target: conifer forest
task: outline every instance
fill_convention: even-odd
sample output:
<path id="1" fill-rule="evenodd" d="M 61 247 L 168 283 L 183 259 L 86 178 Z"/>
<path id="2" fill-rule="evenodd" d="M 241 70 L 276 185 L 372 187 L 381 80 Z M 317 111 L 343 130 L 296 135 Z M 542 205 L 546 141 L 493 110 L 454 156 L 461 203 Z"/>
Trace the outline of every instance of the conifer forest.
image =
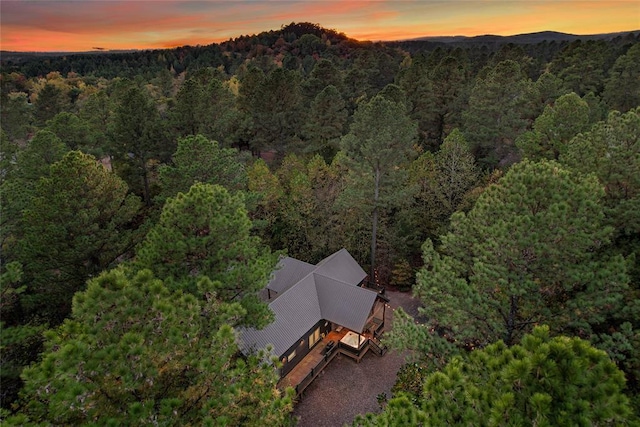
<path id="1" fill-rule="evenodd" d="M 362 42 L 316 24 L 293 23 L 278 29 L 210 45 L 157 50 L 54 55 L 3 53 L 0 66 L 0 302 L 1 424 L 6 425 L 156 425 L 295 426 L 293 390 L 278 387 L 277 364 L 266 347 L 247 356 L 239 351 L 237 329 L 266 327 L 274 315 L 259 296 L 282 254 L 314 264 L 345 247 L 377 285 L 413 294 L 421 303 L 419 322 L 400 309 L 395 312 L 392 331 L 383 335 L 384 345 L 413 355 L 398 373 L 393 394 L 379 412 L 358 415 L 353 426 L 592 426 L 633 426 L 640 422 L 640 33 L 573 39 L 469 39 L 453 41 Z"/>

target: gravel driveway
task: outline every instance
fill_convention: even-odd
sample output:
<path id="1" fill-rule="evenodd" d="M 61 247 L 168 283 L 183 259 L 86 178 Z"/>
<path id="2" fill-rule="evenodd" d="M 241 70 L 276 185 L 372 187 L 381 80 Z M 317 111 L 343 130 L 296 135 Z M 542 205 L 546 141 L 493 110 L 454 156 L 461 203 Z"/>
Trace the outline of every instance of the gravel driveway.
<path id="1" fill-rule="evenodd" d="M 383 392 L 390 398 L 392 385 L 395 383 L 397 370 L 403 365 L 405 357 L 391 349 L 382 358 L 368 351 L 359 364 L 340 353 L 334 359 L 305 391 L 294 409 L 294 416 L 299 418 L 298 427 L 333 427 L 351 423 L 357 414 L 380 411 L 376 396 Z M 417 316 L 417 308 L 421 304 L 408 293 L 388 291 L 386 295 L 390 300 L 391 310 L 387 309 L 385 323 L 387 331 L 390 327 L 394 309 L 400 306 L 412 316 Z"/>

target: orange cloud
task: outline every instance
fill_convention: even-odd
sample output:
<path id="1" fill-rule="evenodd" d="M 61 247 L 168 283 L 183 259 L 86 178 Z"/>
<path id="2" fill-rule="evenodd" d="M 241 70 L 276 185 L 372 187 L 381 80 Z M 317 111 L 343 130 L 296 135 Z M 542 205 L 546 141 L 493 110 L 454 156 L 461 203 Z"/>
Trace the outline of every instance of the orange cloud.
<path id="1" fill-rule="evenodd" d="M 364 40 L 392 40 L 434 35 L 464 35 L 495 34 L 504 35 L 549 30 L 583 34 L 632 30 L 640 30 L 640 7 L 636 1 L 518 0 L 494 1 L 471 0 L 449 1 L 411 0 L 400 1 L 332 0 L 249 1 L 237 0 L 220 1 L 148 0 L 125 1 L 100 0 L 70 1 L 66 0 L 36 1 L 2 0 L 2 13 L 0 17 L 0 48 L 7 50 L 73 51 L 90 50 L 94 45 L 111 49 L 168 47 L 187 44 L 208 44 L 239 36 L 278 28 L 293 21 L 309 21 L 343 32 L 351 37 Z"/>

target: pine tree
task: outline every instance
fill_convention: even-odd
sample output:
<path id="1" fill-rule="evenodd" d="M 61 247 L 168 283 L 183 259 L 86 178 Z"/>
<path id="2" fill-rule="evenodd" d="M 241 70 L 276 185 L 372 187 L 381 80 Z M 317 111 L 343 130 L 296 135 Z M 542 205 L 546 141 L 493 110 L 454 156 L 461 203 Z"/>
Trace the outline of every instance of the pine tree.
<path id="1" fill-rule="evenodd" d="M 216 300 L 201 299 L 187 293 L 173 292 L 147 270 L 136 272 L 120 268 L 105 273 L 90 281 L 87 291 L 75 295 L 73 317 L 57 329 L 49 332 L 42 361 L 26 370 L 23 376 L 26 382 L 22 409 L 17 416 L 7 420 L 8 424 L 23 425 L 28 422 L 61 425 L 82 425 L 96 423 L 114 425 L 246 425 L 250 426 L 285 425 L 292 407 L 291 390 L 283 393 L 276 389 L 277 375 L 263 351 L 245 358 L 239 354 L 235 333 L 226 323 Z M 203 278 L 200 282 L 201 287 L 211 289 L 211 282 Z"/>
<path id="2" fill-rule="evenodd" d="M 326 161 L 331 161 L 339 148 L 339 140 L 343 133 L 347 120 L 347 112 L 345 108 L 345 103 L 335 86 L 331 85 L 323 89 L 312 101 L 308 119 L 304 126 L 304 133 L 308 144 L 303 151 L 311 153 L 319 153 L 324 157 Z"/>
<path id="3" fill-rule="evenodd" d="M 24 300 L 31 313 L 48 320 L 53 324 L 59 323 L 70 313 L 72 296 L 75 292 L 83 289 L 88 278 L 99 273 L 114 262 L 131 247 L 133 237 L 131 223 L 140 207 L 138 198 L 128 194 L 127 185 L 116 175 L 108 171 L 91 156 L 73 150 L 51 166 L 49 176 L 41 179 L 36 185 L 32 199 L 28 202 L 21 221 L 23 236 L 19 243 L 18 253 L 25 270 L 25 279 L 28 285 L 28 296 Z"/>
<path id="4" fill-rule="evenodd" d="M 122 176 L 127 178 L 128 183 L 133 190 L 142 187 L 140 192 L 147 206 L 151 206 L 152 198 L 151 190 L 150 163 L 153 159 L 161 160 L 171 152 L 171 145 L 164 143 L 158 110 L 147 92 L 143 89 L 133 86 L 126 89 L 116 108 L 112 126 L 110 133 L 111 145 L 110 152 L 114 160 L 115 170 Z"/>
<path id="5" fill-rule="evenodd" d="M 516 145 L 522 150 L 525 157 L 533 161 L 544 159 L 557 161 L 561 154 L 567 151 L 568 145 L 571 139 L 578 134 L 587 130 L 590 126 L 590 109 L 588 103 L 574 93 L 561 96 L 552 106 L 548 105 L 543 112 L 535 121 L 532 130 L 521 135 L 516 141 Z"/>
<path id="6" fill-rule="evenodd" d="M 162 189 L 160 197 L 164 200 L 175 195 L 180 192 L 187 192 L 194 183 L 198 182 L 221 185 L 231 191 L 241 190 L 245 188 L 247 179 L 244 165 L 239 160 L 239 152 L 235 149 L 223 148 L 219 146 L 218 142 L 209 140 L 201 134 L 182 138 L 178 140 L 178 147 L 172 158 L 172 165 L 162 165 L 159 170 L 159 178 Z"/>
<path id="7" fill-rule="evenodd" d="M 223 186 L 195 183 L 187 193 L 181 193 L 165 202 L 159 221 L 151 230 L 137 251 L 136 264 L 139 268 L 148 268 L 172 290 L 180 290 L 201 296 L 202 292 L 197 286 L 199 278 L 205 277 L 213 283 L 213 297 L 224 303 L 239 303 L 245 311 L 230 322 L 247 325 L 267 325 L 272 317 L 267 306 L 259 301 L 257 292 L 265 286 L 277 260 L 275 255 L 255 237 L 250 234 L 251 226 L 242 197 L 238 195 L 231 195 Z"/>
<path id="8" fill-rule="evenodd" d="M 359 188 L 353 193 L 345 195 L 354 203 L 363 204 L 371 214 L 371 227 L 370 278 L 373 279 L 375 268 L 379 216 L 382 209 L 399 204 L 407 199 L 402 200 L 402 170 L 400 166 L 410 161 L 416 154 L 413 144 L 416 136 L 416 125 L 408 116 L 404 105 L 389 100 L 381 96 L 376 96 L 370 101 L 359 105 L 349 132 L 342 140 L 343 149 L 352 163 Z"/>
<path id="9" fill-rule="evenodd" d="M 640 44 L 636 43 L 628 50 L 626 54 L 619 57 L 609 72 L 609 76 L 602 96 L 604 100 L 611 109 L 619 111 L 623 113 L 640 106 Z"/>
<path id="10" fill-rule="evenodd" d="M 486 70 L 486 77 L 478 77 L 469 97 L 469 107 L 464 113 L 464 135 L 471 144 L 475 155 L 479 162 L 485 166 L 491 168 L 501 164 L 513 164 L 517 159 L 514 147 L 516 138 L 527 129 L 527 114 L 530 109 L 530 104 L 534 98 L 534 87 L 530 80 L 526 78 L 518 63 L 509 60 L 498 63 L 494 68 Z"/>
<path id="11" fill-rule="evenodd" d="M 423 246 L 424 267 L 418 274 L 414 292 L 425 304 L 424 312 L 429 325 L 464 346 L 484 345 L 502 339 L 510 346 L 537 323 L 548 322 L 554 332 L 572 332 L 588 338 L 600 327 L 607 316 L 622 307 L 628 281 L 624 259 L 619 256 L 602 257 L 597 252 L 610 238 L 612 229 L 603 224 L 602 189 L 594 176 L 583 177 L 564 169 L 555 162 L 532 163 L 524 161 L 514 166 L 498 183 L 487 188 L 468 213 L 457 212 L 451 218 L 451 232 L 441 237 L 442 246 L 437 252 L 429 239 Z"/>
<path id="12" fill-rule="evenodd" d="M 638 421 L 631 411 L 628 398 L 623 394 L 625 379 L 605 352 L 596 349 L 581 339 L 562 336 L 551 338 L 548 326 L 534 328 L 532 333 L 523 337 L 521 344 L 508 347 L 501 341 L 483 349 L 472 351 L 467 359 L 456 357 L 441 370 L 426 377 L 422 396 L 414 406 L 405 394 L 393 398 L 382 414 L 356 418 L 353 426 L 406 425 L 439 426 L 443 425 L 508 426 L 601 425 L 611 426 L 634 425 Z"/>

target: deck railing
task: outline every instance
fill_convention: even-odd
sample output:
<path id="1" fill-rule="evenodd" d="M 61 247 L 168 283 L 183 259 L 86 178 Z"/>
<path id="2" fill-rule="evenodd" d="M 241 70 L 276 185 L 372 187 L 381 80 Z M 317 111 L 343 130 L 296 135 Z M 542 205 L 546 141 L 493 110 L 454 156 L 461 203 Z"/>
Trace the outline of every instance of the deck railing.
<path id="1" fill-rule="evenodd" d="M 304 390 L 322 370 L 328 364 L 332 357 L 334 352 L 339 348 L 335 346 L 330 349 L 324 354 L 322 359 L 312 368 L 310 372 L 295 388 L 296 396 L 299 396 Z"/>

